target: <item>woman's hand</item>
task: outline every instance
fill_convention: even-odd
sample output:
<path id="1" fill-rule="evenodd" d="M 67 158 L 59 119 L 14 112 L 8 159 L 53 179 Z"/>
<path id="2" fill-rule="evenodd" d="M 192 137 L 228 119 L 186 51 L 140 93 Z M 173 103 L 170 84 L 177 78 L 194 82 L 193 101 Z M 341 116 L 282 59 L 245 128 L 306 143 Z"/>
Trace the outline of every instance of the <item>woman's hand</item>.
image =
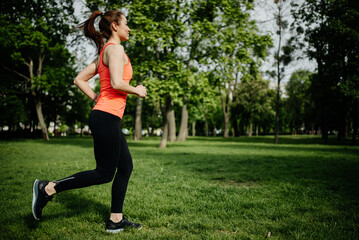
<path id="1" fill-rule="evenodd" d="M 140 96 L 138 97 L 145 98 L 147 96 L 147 92 L 146 87 L 145 87 L 142 85 L 137 85 L 136 88 L 136 95 Z"/>

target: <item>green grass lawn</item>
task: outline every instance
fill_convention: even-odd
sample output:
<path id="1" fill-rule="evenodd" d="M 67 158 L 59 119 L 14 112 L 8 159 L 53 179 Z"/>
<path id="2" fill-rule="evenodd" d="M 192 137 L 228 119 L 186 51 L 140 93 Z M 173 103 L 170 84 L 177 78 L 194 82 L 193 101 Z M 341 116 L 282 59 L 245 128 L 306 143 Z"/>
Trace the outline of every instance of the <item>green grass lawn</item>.
<path id="1" fill-rule="evenodd" d="M 143 224 L 143 230 L 130 230 L 115 235 L 104 232 L 104 223 L 109 217 L 111 184 L 107 184 L 64 192 L 56 196 L 44 209 L 42 221 L 34 220 L 31 212 L 32 186 L 34 178 L 56 180 L 80 171 L 93 169 L 95 165 L 92 138 L 58 138 L 46 143 L 42 140 L 22 140 L 0 141 L 0 211 L 1 215 L 0 239 L 265 239 L 266 235 L 271 232 L 270 239 L 359 239 L 359 146 L 321 145 L 318 137 L 294 137 L 289 136 L 280 138 L 281 145 L 272 145 L 273 137 L 259 137 L 231 139 L 224 139 L 220 137 L 202 137 L 190 138 L 184 143 L 168 143 L 167 149 L 158 149 L 159 138 L 147 138 L 140 142 L 128 141 L 134 162 L 134 170 L 131 177 L 123 211 L 128 219 Z"/>

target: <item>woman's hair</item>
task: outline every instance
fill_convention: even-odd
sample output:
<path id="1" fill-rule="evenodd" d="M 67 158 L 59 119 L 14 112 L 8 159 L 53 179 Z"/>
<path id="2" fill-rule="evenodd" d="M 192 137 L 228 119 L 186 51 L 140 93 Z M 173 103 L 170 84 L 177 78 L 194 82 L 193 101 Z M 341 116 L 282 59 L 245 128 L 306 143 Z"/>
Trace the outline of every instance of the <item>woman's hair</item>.
<path id="1" fill-rule="evenodd" d="M 124 14 L 123 13 L 117 10 L 111 10 L 104 13 L 100 11 L 94 11 L 89 18 L 89 19 L 79 25 L 79 28 L 83 29 L 86 37 L 92 40 L 93 40 L 96 45 L 99 54 L 104 45 L 104 37 L 106 40 L 110 38 L 112 33 L 111 28 L 111 24 L 114 22 L 120 24 L 122 14 L 123 16 Z M 95 20 L 99 15 L 101 18 L 99 22 L 99 28 L 100 32 L 98 32 L 95 28 L 94 24 Z"/>

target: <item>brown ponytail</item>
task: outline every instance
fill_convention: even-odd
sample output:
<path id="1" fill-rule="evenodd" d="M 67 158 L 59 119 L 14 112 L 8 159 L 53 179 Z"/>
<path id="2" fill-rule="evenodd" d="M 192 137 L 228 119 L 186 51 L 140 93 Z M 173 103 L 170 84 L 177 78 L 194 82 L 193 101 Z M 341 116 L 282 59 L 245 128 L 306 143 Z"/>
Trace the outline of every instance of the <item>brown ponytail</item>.
<path id="1" fill-rule="evenodd" d="M 111 10 L 104 13 L 104 14 L 100 11 L 95 11 L 90 15 L 89 19 L 79 25 L 79 28 L 83 29 L 86 37 L 92 40 L 95 44 L 97 48 L 99 54 L 105 43 L 104 42 L 104 37 L 107 41 L 111 36 L 112 34 L 111 27 L 111 23 L 113 22 L 117 22 L 115 23 L 120 24 L 122 14 L 123 16 L 124 14 L 123 13 L 117 10 Z M 94 25 L 95 19 L 99 16 L 101 16 L 100 23 L 99 21 L 99 26 L 100 32 L 99 32 L 95 29 Z"/>

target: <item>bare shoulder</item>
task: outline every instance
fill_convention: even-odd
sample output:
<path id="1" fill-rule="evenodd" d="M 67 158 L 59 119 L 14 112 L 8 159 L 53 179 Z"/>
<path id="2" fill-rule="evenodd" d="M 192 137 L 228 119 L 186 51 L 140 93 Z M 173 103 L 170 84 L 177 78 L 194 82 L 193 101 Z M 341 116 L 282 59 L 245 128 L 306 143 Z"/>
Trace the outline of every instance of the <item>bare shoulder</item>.
<path id="1" fill-rule="evenodd" d="M 107 46 L 104 53 L 105 55 L 104 59 L 108 59 L 112 58 L 122 60 L 125 66 L 128 62 L 128 60 L 125 54 L 124 48 L 122 45 L 118 44 L 114 45 L 111 45 Z"/>
<path id="2" fill-rule="evenodd" d="M 107 46 L 104 51 L 106 54 L 111 55 L 113 54 L 118 55 L 124 55 L 124 47 L 122 45 L 118 44 L 112 44 L 108 46 Z"/>

